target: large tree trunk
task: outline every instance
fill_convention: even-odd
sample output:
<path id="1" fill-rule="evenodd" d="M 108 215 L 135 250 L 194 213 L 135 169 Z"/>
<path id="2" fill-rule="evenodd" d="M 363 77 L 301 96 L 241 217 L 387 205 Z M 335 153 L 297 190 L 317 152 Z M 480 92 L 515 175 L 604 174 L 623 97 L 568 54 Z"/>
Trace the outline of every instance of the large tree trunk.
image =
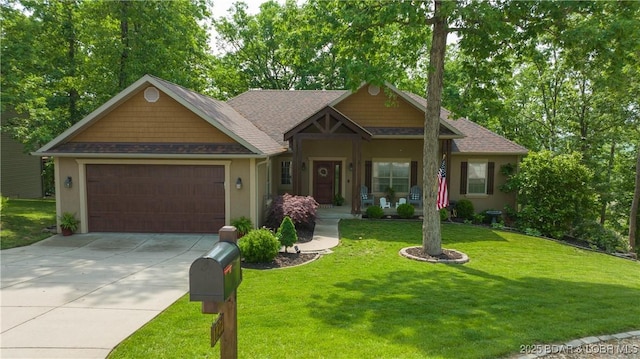
<path id="1" fill-rule="evenodd" d="M 423 252 L 435 256 L 442 254 L 440 219 L 436 206 L 437 191 L 438 152 L 438 138 L 442 91 L 447 32 L 447 17 L 443 14 L 441 1 L 435 0 L 435 8 L 427 90 L 427 104 L 425 117 L 423 163 L 423 205 L 424 215 L 422 231 L 423 245 Z"/>
<path id="2" fill-rule="evenodd" d="M 128 21 L 129 13 L 128 9 L 130 5 L 129 1 L 121 0 L 119 4 L 120 6 L 120 38 L 122 49 L 120 54 L 120 58 L 118 80 L 118 85 L 119 89 L 124 89 L 127 85 L 127 65 L 130 48 L 129 39 L 129 25 Z"/>
<path id="3" fill-rule="evenodd" d="M 600 213 L 600 224 L 604 226 L 606 219 L 606 210 L 609 203 L 611 199 L 611 174 L 613 170 L 615 156 L 615 152 L 616 142 L 612 141 L 610 153 L 606 175 L 606 189 L 605 193 L 602 193 L 600 197 L 601 204 Z"/>
<path id="4" fill-rule="evenodd" d="M 64 2 L 66 19 L 63 28 L 63 35 L 68 45 L 67 57 L 68 61 L 67 76 L 73 80 L 73 85 L 68 89 L 69 105 L 69 113 L 70 123 L 74 124 L 81 119 L 81 114 L 78 108 L 78 102 L 80 98 L 78 91 L 74 86 L 77 75 L 76 50 L 77 50 L 76 28 L 74 12 L 77 10 L 77 3 L 73 2 Z"/>
<path id="5" fill-rule="evenodd" d="M 640 146 L 638 146 L 636 169 L 635 188 L 631 208 L 629 222 L 629 241 L 631 248 L 632 252 L 635 252 L 637 247 L 636 246 L 639 242 L 637 237 L 638 214 L 638 210 L 640 203 Z"/>

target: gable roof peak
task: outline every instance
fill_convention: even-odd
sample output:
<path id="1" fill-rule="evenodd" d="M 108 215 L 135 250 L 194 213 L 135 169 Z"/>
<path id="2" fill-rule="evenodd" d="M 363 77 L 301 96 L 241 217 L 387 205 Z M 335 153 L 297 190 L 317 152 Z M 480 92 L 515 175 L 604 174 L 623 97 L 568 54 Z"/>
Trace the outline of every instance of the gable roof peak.
<path id="1" fill-rule="evenodd" d="M 64 143 L 69 139 L 82 131 L 141 91 L 148 85 L 153 86 L 197 115 L 208 123 L 257 155 L 271 155 L 287 150 L 259 129 L 252 123 L 241 115 L 226 103 L 149 74 L 146 74 L 139 79 L 48 143 L 34 153 L 46 153 L 55 147 Z"/>

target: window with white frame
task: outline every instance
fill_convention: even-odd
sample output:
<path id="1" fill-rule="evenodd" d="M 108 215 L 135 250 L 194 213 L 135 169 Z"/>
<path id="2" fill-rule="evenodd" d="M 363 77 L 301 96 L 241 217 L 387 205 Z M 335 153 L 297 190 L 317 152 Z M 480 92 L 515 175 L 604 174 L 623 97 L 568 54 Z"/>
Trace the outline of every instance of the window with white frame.
<path id="1" fill-rule="evenodd" d="M 292 184 L 292 178 L 291 161 L 287 160 L 288 161 L 281 161 L 281 174 L 280 179 L 281 177 L 280 183 L 283 185 L 288 185 Z"/>
<path id="2" fill-rule="evenodd" d="M 487 172 L 488 174 L 487 166 L 487 162 L 474 162 L 468 161 L 467 184 L 467 194 L 487 194 Z"/>
<path id="3" fill-rule="evenodd" d="M 373 162 L 372 167 L 372 186 L 374 192 L 385 192 L 388 187 L 393 188 L 395 192 L 409 192 L 410 183 L 410 161 L 405 162 Z"/>

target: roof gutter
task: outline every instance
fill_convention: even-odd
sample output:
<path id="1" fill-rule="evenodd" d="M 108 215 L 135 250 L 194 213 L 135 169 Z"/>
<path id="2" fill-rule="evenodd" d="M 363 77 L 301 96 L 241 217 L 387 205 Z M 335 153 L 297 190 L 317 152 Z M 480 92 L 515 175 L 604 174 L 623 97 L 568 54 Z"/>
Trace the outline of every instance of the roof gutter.
<path id="1" fill-rule="evenodd" d="M 34 156 L 38 156 L 42 157 L 47 156 L 59 157 L 82 158 L 107 158 L 130 159 L 219 159 L 223 158 L 228 159 L 247 159 L 251 158 L 268 159 L 271 155 L 261 154 L 141 154 L 129 153 L 125 154 L 119 153 L 70 153 L 48 152 L 31 152 L 30 154 Z"/>

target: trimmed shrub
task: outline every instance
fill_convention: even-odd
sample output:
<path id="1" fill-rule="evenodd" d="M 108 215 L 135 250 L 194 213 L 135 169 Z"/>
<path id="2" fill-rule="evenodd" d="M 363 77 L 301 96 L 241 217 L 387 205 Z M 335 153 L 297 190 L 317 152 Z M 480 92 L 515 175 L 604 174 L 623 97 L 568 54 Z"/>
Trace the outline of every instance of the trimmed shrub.
<path id="1" fill-rule="evenodd" d="M 377 206 L 373 205 L 375 206 L 368 206 L 366 210 L 366 214 L 368 218 L 379 219 L 383 217 L 384 215 L 384 211 L 381 207 Z"/>
<path id="2" fill-rule="evenodd" d="M 533 236 L 538 237 L 542 235 L 542 233 L 538 230 L 534 228 L 530 228 L 528 227 L 524 229 L 524 233 L 529 236 Z"/>
<path id="3" fill-rule="evenodd" d="M 276 236 L 279 241 L 281 245 L 285 247 L 285 253 L 287 250 L 287 248 L 293 246 L 293 244 L 297 242 L 298 238 L 296 230 L 293 222 L 289 216 L 285 216 L 276 234 Z"/>
<path id="4" fill-rule="evenodd" d="M 628 240 L 627 240 L 614 231 L 606 228 L 596 221 L 590 220 L 580 222 L 570 233 L 571 237 L 587 242 L 591 246 L 605 251 L 609 253 L 618 251 L 623 252 L 627 252 L 629 249 Z"/>
<path id="5" fill-rule="evenodd" d="M 248 218 L 244 216 L 240 217 L 232 220 L 231 223 L 232 226 L 236 227 L 238 234 L 238 238 L 240 238 L 247 234 L 249 231 L 253 229 L 253 225 L 251 219 Z"/>
<path id="6" fill-rule="evenodd" d="M 465 199 L 460 199 L 456 204 L 457 217 L 464 219 L 462 220 L 473 220 L 474 218 L 474 208 L 473 203 L 469 200 Z"/>
<path id="7" fill-rule="evenodd" d="M 411 204 L 405 203 L 404 204 L 400 204 L 397 209 L 397 212 L 400 217 L 406 219 L 412 218 L 414 215 L 415 211 L 414 207 Z"/>
<path id="8" fill-rule="evenodd" d="M 518 174 L 513 177 L 517 181 L 518 195 L 518 201 L 522 206 L 518 216 L 518 225 L 522 228 L 536 228 L 544 235 L 559 238 L 570 232 L 574 225 L 582 220 L 592 220 L 597 218 L 596 205 L 597 195 L 592 185 L 593 171 L 586 166 L 579 153 L 565 154 L 555 154 L 549 151 L 543 151 L 536 153 L 529 153 L 522 162 Z"/>
<path id="9" fill-rule="evenodd" d="M 443 208 L 439 210 L 440 219 L 441 221 L 445 221 L 448 220 L 449 216 L 448 214 L 448 210 L 444 208 Z"/>
<path id="10" fill-rule="evenodd" d="M 246 262 L 253 263 L 267 263 L 273 261 L 277 255 L 281 247 L 280 243 L 271 230 L 264 228 L 256 229 L 250 231 L 237 242 L 242 256 Z"/>
<path id="11" fill-rule="evenodd" d="M 318 204 L 312 196 L 296 196 L 288 194 L 284 194 L 275 198 L 272 202 L 267 211 L 266 226 L 273 229 L 277 229 L 282 222 L 285 216 L 289 216 L 297 229 L 303 228 L 313 229 L 315 222 Z"/>
<path id="12" fill-rule="evenodd" d="M 0 195 L 0 209 L 5 208 L 9 201 L 9 198 Z"/>

